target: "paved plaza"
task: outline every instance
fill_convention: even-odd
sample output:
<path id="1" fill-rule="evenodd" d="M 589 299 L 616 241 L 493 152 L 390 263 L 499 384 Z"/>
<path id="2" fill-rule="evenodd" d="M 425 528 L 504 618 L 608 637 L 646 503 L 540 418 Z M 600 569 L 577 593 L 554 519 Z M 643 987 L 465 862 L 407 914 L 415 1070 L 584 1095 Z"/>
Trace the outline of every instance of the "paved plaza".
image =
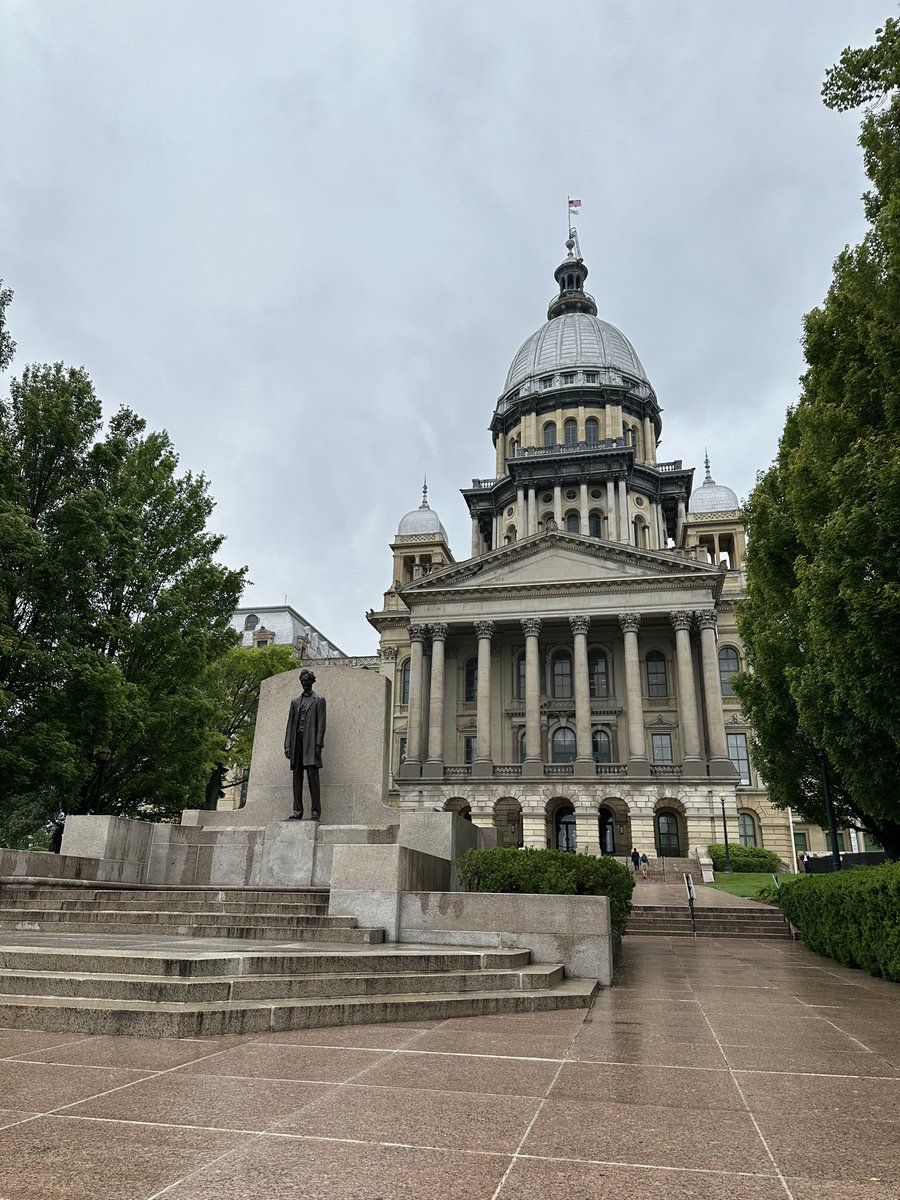
<path id="1" fill-rule="evenodd" d="M 625 940 L 617 987 L 601 993 L 591 1009 L 398 1025 L 371 1025 L 201 1041 L 112 1038 L 0 1029 L 0 1199 L 5 1200 L 562 1200 L 665 1198 L 708 1200 L 885 1200 L 900 1193 L 900 988 L 824 960 L 789 942 L 644 938 Z"/>

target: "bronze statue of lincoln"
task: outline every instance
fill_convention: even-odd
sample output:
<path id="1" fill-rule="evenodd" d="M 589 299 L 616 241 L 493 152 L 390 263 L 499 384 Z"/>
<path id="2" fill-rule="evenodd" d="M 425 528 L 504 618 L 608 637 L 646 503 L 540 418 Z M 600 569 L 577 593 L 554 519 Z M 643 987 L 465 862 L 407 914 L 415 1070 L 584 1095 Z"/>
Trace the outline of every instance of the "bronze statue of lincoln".
<path id="1" fill-rule="evenodd" d="M 326 726 L 326 700 L 311 690 L 316 677 L 309 669 L 302 669 L 299 676 L 303 692 L 291 701 L 284 742 L 284 752 L 290 763 L 293 783 L 293 810 L 287 820 L 301 820 L 304 814 L 303 797 L 304 774 L 309 782 L 312 820 L 320 820 L 321 813 L 319 772 L 321 768 Z"/>

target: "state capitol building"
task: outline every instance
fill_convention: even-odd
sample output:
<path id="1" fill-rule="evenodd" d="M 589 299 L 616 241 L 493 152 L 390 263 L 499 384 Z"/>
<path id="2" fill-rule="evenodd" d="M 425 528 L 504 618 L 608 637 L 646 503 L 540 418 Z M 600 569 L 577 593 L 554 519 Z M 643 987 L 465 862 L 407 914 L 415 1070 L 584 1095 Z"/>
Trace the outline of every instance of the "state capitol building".
<path id="1" fill-rule="evenodd" d="M 731 840 L 775 850 L 787 864 L 792 860 L 789 815 L 772 807 L 748 757 L 749 732 L 730 680 L 745 664 L 733 610 L 743 591 L 745 541 L 736 494 L 712 479 L 707 459 L 704 481 L 695 488 L 692 468 L 656 457 L 662 431 L 660 405 L 638 355 L 625 335 L 597 316 L 597 304 L 585 288 L 588 271 L 571 234 L 545 322 L 516 352 L 490 422 L 496 461 L 495 478 L 477 479 L 461 491 L 471 515 L 471 553 L 457 562 L 439 518 L 426 501 L 402 518 L 393 542 L 392 581 L 380 610 L 367 615 L 380 637 L 380 665 L 391 682 L 392 800 L 404 809 L 453 809 L 496 831 L 498 843 L 627 855 L 633 846 L 659 856 L 683 857 L 722 839 L 722 801 Z"/>

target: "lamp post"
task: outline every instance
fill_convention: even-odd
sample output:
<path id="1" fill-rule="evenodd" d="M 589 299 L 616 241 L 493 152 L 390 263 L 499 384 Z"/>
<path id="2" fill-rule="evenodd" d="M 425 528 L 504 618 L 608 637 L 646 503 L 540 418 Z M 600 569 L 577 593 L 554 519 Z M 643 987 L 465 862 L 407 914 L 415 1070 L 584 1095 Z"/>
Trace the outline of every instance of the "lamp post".
<path id="1" fill-rule="evenodd" d="M 833 863 L 833 870 L 837 871 L 841 870 L 841 863 L 840 850 L 838 845 L 834 809 L 829 785 L 827 761 L 824 749 L 820 748 L 817 752 L 819 757 L 822 776 L 823 794 L 830 837 Z"/>
<path id="2" fill-rule="evenodd" d="M 95 750 L 94 756 L 97 764 L 95 772 L 95 780 L 93 789 L 92 802 L 98 806 L 101 800 L 103 780 L 107 766 L 112 754 L 112 750 L 108 746 L 104 745 Z"/>
<path id="3" fill-rule="evenodd" d="M 720 801 L 722 812 L 725 852 L 725 872 L 729 873 L 733 873 L 733 867 L 731 863 L 727 828 L 727 824 L 725 806 L 725 796 L 720 793 Z"/>

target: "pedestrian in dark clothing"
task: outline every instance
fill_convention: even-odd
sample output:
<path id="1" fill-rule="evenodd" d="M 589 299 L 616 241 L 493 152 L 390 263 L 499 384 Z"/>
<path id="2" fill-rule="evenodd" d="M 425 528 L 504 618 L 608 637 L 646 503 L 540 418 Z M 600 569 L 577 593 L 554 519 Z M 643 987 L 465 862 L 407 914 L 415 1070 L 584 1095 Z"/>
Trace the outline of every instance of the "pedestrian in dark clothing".
<path id="1" fill-rule="evenodd" d="M 631 859 L 635 873 L 639 872 L 640 860 L 640 854 L 635 846 L 631 853 Z"/>

